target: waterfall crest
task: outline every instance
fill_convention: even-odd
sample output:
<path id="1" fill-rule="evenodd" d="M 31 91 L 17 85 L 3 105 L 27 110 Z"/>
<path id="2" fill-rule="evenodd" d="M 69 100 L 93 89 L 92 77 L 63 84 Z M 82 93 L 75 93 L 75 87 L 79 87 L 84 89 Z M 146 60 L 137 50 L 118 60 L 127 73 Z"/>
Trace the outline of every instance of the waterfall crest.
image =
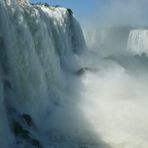
<path id="1" fill-rule="evenodd" d="M 11 114 L 17 111 L 20 114 L 29 114 L 38 125 L 42 124 L 42 121 L 46 122 L 47 117 L 52 111 L 55 105 L 59 103 L 62 98 L 64 90 L 66 86 L 65 70 L 70 69 L 70 65 L 74 62 L 76 54 L 79 55 L 86 50 L 86 47 L 82 32 L 79 24 L 73 15 L 71 10 L 66 8 L 43 5 L 31 5 L 28 1 L 18 0 L 1 0 L 0 3 L 0 51 L 0 102 L 1 113 L 0 120 L 1 125 L 0 130 L 0 137 L 8 137 L 6 142 L 3 138 L 0 138 L 0 143 L 3 148 L 8 148 L 13 147 L 12 142 L 14 138 L 11 134 L 11 128 L 8 127 L 11 125 L 11 117 L 8 113 L 11 109 Z"/>

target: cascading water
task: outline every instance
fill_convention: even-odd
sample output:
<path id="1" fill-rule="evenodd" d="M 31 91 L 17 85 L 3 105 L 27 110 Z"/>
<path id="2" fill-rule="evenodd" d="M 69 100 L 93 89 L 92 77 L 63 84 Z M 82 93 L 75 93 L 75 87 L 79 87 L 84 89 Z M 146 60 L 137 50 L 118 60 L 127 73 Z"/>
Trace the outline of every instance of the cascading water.
<path id="1" fill-rule="evenodd" d="M 39 129 L 39 131 L 44 131 L 49 129 L 51 122 L 51 115 L 55 107 L 65 105 L 66 99 L 64 93 L 67 87 L 66 79 L 64 74 L 72 70 L 75 71 L 75 67 L 77 64 L 76 59 L 79 54 L 86 50 L 86 46 L 80 26 L 73 16 L 71 10 L 60 7 L 55 7 L 44 5 L 30 5 L 28 1 L 18 0 L 19 1 L 11 0 L 0 0 L 0 77 L 0 105 L 1 109 L 0 124 L 0 148 L 6 148 L 15 147 L 21 145 L 28 147 L 33 147 L 33 145 L 39 146 L 39 141 L 31 137 L 37 137 L 37 136 L 30 127 L 32 120 Z M 50 143 L 46 146 L 49 147 Z M 44 121 L 44 127 L 42 124 Z"/>
<path id="2" fill-rule="evenodd" d="M 85 33 L 87 37 L 86 40 L 90 49 L 97 50 L 99 51 L 99 55 L 102 56 L 117 55 L 121 54 L 125 54 L 125 49 L 127 45 L 127 41 L 128 39 L 129 33 L 132 29 L 132 27 L 130 26 L 114 26 L 110 27 L 106 27 L 102 28 L 96 27 L 96 29 L 92 30 L 92 28 L 88 29 L 86 29 Z"/>
<path id="3" fill-rule="evenodd" d="M 128 43 L 127 48 L 128 51 L 135 55 L 139 55 L 143 54 L 143 53 L 147 55 L 148 53 L 148 30 L 142 29 L 138 29 L 136 30 L 132 30 L 129 35 Z"/>
<path id="4" fill-rule="evenodd" d="M 146 118 L 148 110 L 147 107 L 148 103 L 147 98 L 148 70 L 147 68 L 148 60 L 146 56 L 141 56 L 142 53 L 147 54 L 147 30 L 132 30 L 133 28 L 129 26 L 114 27 L 100 30 L 98 36 L 97 31 L 93 39 L 92 44 L 93 51 L 88 51 L 83 36 L 79 23 L 74 19 L 72 10 L 56 6 L 49 6 L 46 4 L 31 4 L 26 0 L 0 0 L 0 95 L 0 148 L 83 148 L 147 148 L 148 144 L 147 140 L 148 134 L 147 128 L 148 122 Z M 92 36 L 88 33 L 87 42 L 89 43 Z M 130 52 L 137 56 L 133 56 Z"/>
<path id="5" fill-rule="evenodd" d="M 147 98 L 148 94 L 147 92 L 148 76 L 148 70 L 147 66 L 148 62 L 147 53 L 147 30 L 142 29 L 136 30 L 131 29 L 126 36 L 126 43 L 124 47 L 119 48 L 115 48 L 115 50 L 106 46 L 102 48 L 98 42 L 98 47 L 97 51 L 93 51 L 95 54 L 99 50 L 103 52 L 105 47 L 105 52 L 99 60 L 93 55 L 85 58 L 90 60 L 84 60 L 83 64 L 88 67 L 85 73 L 81 79 L 83 86 L 81 92 L 81 103 L 82 109 L 86 117 L 89 121 L 97 134 L 102 136 L 100 137 L 113 148 L 147 148 L 148 144 L 147 140 L 148 134 L 147 128 L 148 124 L 147 115 L 148 111 L 147 106 L 148 102 Z M 111 46 L 118 47 L 114 41 L 114 36 L 110 44 Z M 120 38 L 120 43 L 125 43 L 125 38 Z M 94 38 L 93 38 L 97 44 L 98 38 Z M 108 40 L 104 40 L 104 43 L 107 44 Z M 117 36 L 120 34 L 117 28 Z M 112 36 L 112 34 L 108 34 L 108 36 Z M 120 52 L 121 48 L 124 50 Z"/>

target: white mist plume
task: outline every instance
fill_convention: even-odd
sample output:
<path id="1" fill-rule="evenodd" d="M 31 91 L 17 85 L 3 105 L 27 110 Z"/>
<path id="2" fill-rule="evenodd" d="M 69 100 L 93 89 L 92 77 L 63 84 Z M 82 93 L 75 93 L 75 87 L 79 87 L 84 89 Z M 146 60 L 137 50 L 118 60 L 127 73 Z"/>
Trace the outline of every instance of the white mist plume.
<path id="1" fill-rule="evenodd" d="M 83 113 L 86 118 L 90 123 L 93 130 L 101 136 L 104 141 L 114 148 L 140 148 L 138 147 L 146 148 L 148 144 L 146 138 L 147 140 L 148 133 L 147 129 L 148 121 L 146 118 L 148 111 L 147 107 L 148 103 L 147 96 L 148 96 L 147 89 L 147 84 L 148 80 L 147 76 L 147 72 L 143 73 L 138 66 L 132 71 L 130 71 L 130 67 L 127 66 L 123 67 L 116 63 L 111 60 L 106 60 L 103 62 L 95 60 L 94 56 L 91 62 L 94 61 L 93 68 L 99 70 L 95 72 L 93 70 L 87 71 L 83 77 L 81 77 L 81 81 L 83 85 L 82 89 L 80 91 L 80 95 L 81 101 L 80 105 Z M 133 61 L 129 61 L 134 65 L 138 65 Z M 139 70 L 139 74 L 135 72 Z"/>
<path id="2" fill-rule="evenodd" d="M 148 121 L 146 118 L 148 111 L 147 107 L 148 103 L 147 97 L 148 97 L 147 89 L 148 75 L 148 71 L 147 66 L 148 60 L 146 56 L 132 56 L 127 49 L 131 44 L 135 47 L 131 49 L 134 55 L 146 53 L 147 37 L 142 34 L 143 26 L 147 24 L 147 17 L 148 9 L 147 11 L 148 0 L 110 0 L 108 5 L 101 9 L 96 11 L 95 21 L 88 26 L 84 26 L 84 30 L 87 43 L 92 53 L 94 53 L 93 58 L 87 57 L 88 64 L 84 59 L 84 67 L 89 67 L 94 70 L 87 71 L 81 81 L 83 85 L 80 95 L 82 99 L 81 100 L 82 111 L 92 126 L 92 127 L 104 141 L 114 148 L 147 148 L 148 144 L 147 141 L 148 133 L 147 129 Z M 128 42 L 129 34 L 134 28 L 138 28 L 140 37 L 131 38 Z M 144 32 L 148 32 L 146 28 Z"/>
<path id="3" fill-rule="evenodd" d="M 10 135 L 14 133 L 8 128 L 9 122 L 6 118 L 8 114 L 7 111 L 17 110 L 22 116 L 22 113 L 28 113 L 35 123 L 36 126 L 42 134 L 39 140 L 46 148 L 52 147 L 55 148 L 78 148 L 82 147 L 93 148 L 107 148 L 111 146 L 114 148 L 147 148 L 148 143 L 147 140 L 148 131 L 147 130 L 148 120 L 145 118 L 148 112 L 147 105 L 148 104 L 147 97 L 147 71 L 142 72 L 140 68 L 146 69 L 147 65 L 147 59 L 144 61 L 140 58 L 129 56 L 120 56 L 117 54 L 113 57 L 115 52 L 109 52 L 118 50 L 117 46 L 110 47 L 117 41 L 122 41 L 122 36 L 116 40 L 109 40 L 107 48 L 102 46 L 103 50 L 106 48 L 106 53 L 112 53 L 112 57 L 99 58 L 100 54 L 87 53 L 86 57 L 82 57 L 86 48 L 80 26 L 72 16 L 71 10 L 57 7 L 52 7 L 36 5 L 36 6 L 19 4 L 12 0 L 13 4 L 1 1 L 0 18 L 4 21 L 0 21 L 0 28 L 1 32 L 0 39 L 0 60 L 3 72 L 0 73 L 4 78 L 0 79 L 0 104 L 2 117 L 0 116 L 1 125 L 0 132 L 0 137 L 6 136 L 8 138 L 0 138 L 0 143 L 3 148 L 9 148 L 15 138 L 14 144 L 17 144 L 17 137 Z M 111 16 L 118 11 L 113 12 L 114 8 L 123 8 L 118 10 L 124 11 L 126 4 L 120 1 L 112 1 L 113 3 L 107 13 L 112 10 Z M 128 9 L 135 10 L 140 2 L 136 0 L 136 6 L 131 6 L 135 2 L 130 0 Z M 38 137 L 29 127 L 28 129 L 29 136 L 34 134 Z M 141 18 L 140 10 L 136 15 Z M 109 34 L 104 33 L 108 40 Z"/>

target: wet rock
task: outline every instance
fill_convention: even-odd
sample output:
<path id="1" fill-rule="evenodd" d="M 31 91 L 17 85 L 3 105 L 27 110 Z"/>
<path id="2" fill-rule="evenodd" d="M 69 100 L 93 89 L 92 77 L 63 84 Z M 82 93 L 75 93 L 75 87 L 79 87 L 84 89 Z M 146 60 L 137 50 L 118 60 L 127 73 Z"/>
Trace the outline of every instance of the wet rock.
<path id="1" fill-rule="evenodd" d="M 14 132 L 15 136 L 24 137 L 25 138 L 29 137 L 29 132 L 27 130 L 23 129 L 22 125 L 18 122 L 17 121 L 13 121 L 12 127 Z"/>
<path id="2" fill-rule="evenodd" d="M 59 5 L 55 5 L 55 8 L 60 7 L 62 6 Z"/>
<path id="3" fill-rule="evenodd" d="M 85 68 L 80 68 L 79 70 L 74 73 L 79 76 L 83 74 L 88 71 L 93 73 L 97 73 L 99 70 L 99 68 L 91 68 L 83 67 Z"/>
<path id="4" fill-rule="evenodd" d="M 48 3 L 44 3 L 44 6 L 49 7 L 49 4 Z"/>
<path id="5" fill-rule="evenodd" d="M 28 126 L 32 126 L 33 124 L 33 122 L 31 116 L 28 114 L 23 114 L 22 117 L 24 119 Z"/>
<path id="6" fill-rule="evenodd" d="M 40 142 L 36 139 L 31 139 L 31 143 L 32 145 L 38 147 L 36 148 L 41 148 L 41 146 Z"/>
<path id="7" fill-rule="evenodd" d="M 73 15 L 73 11 L 69 8 L 67 8 L 67 11 L 71 17 Z"/>
<path id="8" fill-rule="evenodd" d="M 80 75 L 84 74 L 88 69 L 89 71 L 89 68 L 83 68 L 79 69 L 76 73 L 76 75 Z"/>
<path id="9" fill-rule="evenodd" d="M 4 82 L 4 88 L 7 88 L 12 89 L 12 86 L 10 81 L 5 79 Z"/>

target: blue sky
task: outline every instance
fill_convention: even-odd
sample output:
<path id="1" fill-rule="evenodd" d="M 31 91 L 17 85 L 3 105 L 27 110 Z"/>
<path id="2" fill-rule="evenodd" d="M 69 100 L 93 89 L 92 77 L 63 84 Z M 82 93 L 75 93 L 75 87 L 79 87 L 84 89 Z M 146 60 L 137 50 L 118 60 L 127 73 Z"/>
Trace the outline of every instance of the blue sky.
<path id="1" fill-rule="evenodd" d="M 81 24 L 87 24 L 91 23 L 96 24 L 96 23 L 109 24 L 138 24 L 147 25 L 148 23 L 148 10 L 147 8 L 148 4 L 148 0 L 31 0 L 31 2 L 44 2 L 48 3 L 52 5 L 60 5 L 65 7 L 70 8 L 73 10 L 74 14 Z"/>
<path id="2" fill-rule="evenodd" d="M 100 9 L 105 5 L 107 5 L 106 0 L 30 0 L 33 2 L 44 2 L 48 3 L 52 5 L 59 5 L 70 8 L 72 9 L 76 17 L 81 21 L 85 21 L 87 19 L 92 18 L 95 14 L 96 11 Z"/>

